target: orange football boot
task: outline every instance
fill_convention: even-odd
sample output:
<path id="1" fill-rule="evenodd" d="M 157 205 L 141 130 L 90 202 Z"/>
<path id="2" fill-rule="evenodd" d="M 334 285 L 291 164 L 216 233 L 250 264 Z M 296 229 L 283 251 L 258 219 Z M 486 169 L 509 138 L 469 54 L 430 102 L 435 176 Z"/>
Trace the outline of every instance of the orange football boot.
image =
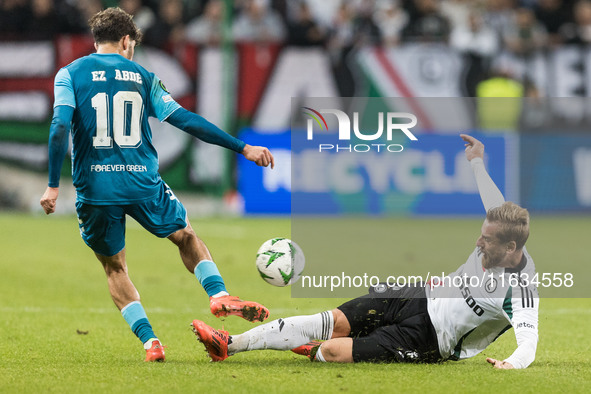
<path id="1" fill-rule="evenodd" d="M 230 315 L 239 316 L 251 322 L 257 320 L 261 322 L 265 320 L 269 315 L 268 309 L 262 305 L 258 303 L 250 301 L 244 301 L 239 298 L 234 296 L 226 295 L 227 296 L 215 297 L 210 297 L 210 307 L 211 313 L 218 317 L 224 317 Z"/>
<path id="2" fill-rule="evenodd" d="M 323 342 L 319 341 L 311 341 L 306 344 L 300 346 L 293 349 L 291 349 L 291 351 L 297 354 L 305 356 L 309 358 L 311 358 L 312 352 L 315 347 L 319 347 Z"/>
<path id="3" fill-rule="evenodd" d="M 194 320 L 192 323 L 192 327 L 193 331 L 197 336 L 200 342 L 203 343 L 212 361 L 217 362 L 225 360 L 228 356 L 228 348 L 229 336 L 228 331 L 216 330 L 199 320 Z"/>
<path id="4" fill-rule="evenodd" d="M 161 362 L 165 361 L 165 355 L 164 348 L 158 339 L 154 339 L 156 340 L 152 340 L 151 347 L 146 350 L 146 355 L 145 362 L 151 362 L 156 361 Z"/>

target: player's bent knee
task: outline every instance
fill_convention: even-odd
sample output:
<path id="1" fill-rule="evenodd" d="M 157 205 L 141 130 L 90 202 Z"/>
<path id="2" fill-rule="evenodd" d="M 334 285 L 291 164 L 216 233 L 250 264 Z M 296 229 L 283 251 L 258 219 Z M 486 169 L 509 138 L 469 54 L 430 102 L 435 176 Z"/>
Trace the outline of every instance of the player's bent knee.
<path id="1" fill-rule="evenodd" d="M 105 264 L 103 265 L 105 272 L 107 276 L 115 275 L 119 275 L 123 274 L 127 275 L 128 269 L 127 271 L 127 267 L 125 263 L 119 264 L 121 263 L 112 263 L 110 264 Z"/>
<path id="2" fill-rule="evenodd" d="M 95 253 L 96 256 L 101 263 L 107 275 L 114 273 L 118 273 L 127 272 L 127 268 L 125 260 L 125 252 L 124 250 L 112 256 L 106 256 Z"/>
<path id="3" fill-rule="evenodd" d="M 349 322 L 347 318 L 343 312 L 340 309 L 336 308 L 332 310 L 334 322 L 332 338 L 347 337 L 351 331 L 351 327 Z"/>
<path id="4" fill-rule="evenodd" d="M 195 238 L 196 240 L 196 235 L 193 229 L 188 225 L 183 229 L 179 230 L 168 237 L 172 242 L 180 248 L 186 247 L 192 243 Z"/>
<path id="5" fill-rule="evenodd" d="M 352 351 L 352 338 L 339 338 L 337 339 L 333 339 L 325 342 L 320 346 L 320 350 L 322 358 L 327 362 L 331 362 L 348 363 L 353 362 Z"/>

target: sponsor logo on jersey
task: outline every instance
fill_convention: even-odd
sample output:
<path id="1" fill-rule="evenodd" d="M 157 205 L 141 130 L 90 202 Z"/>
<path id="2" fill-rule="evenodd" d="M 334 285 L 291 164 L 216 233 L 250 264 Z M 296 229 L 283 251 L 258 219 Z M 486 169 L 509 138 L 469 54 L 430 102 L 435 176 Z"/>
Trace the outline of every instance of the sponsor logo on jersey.
<path id="1" fill-rule="evenodd" d="M 91 172 L 147 172 L 147 166 L 143 165 L 132 165 L 130 164 L 126 165 L 120 164 L 94 165 L 94 164 L 90 166 Z"/>
<path id="2" fill-rule="evenodd" d="M 419 354 L 415 351 L 404 351 L 397 350 L 398 353 L 402 360 L 418 360 L 419 358 Z"/>
<path id="3" fill-rule="evenodd" d="M 492 293 L 496 290 L 498 283 L 498 281 L 494 278 L 491 277 L 486 283 L 485 285 L 485 289 L 487 293 Z"/>
<path id="4" fill-rule="evenodd" d="M 520 322 L 514 327 L 517 328 L 526 328 L 533 329 L 537 328 L 533 324 L 525 322 Z"/>
<path id="5" fill-rule="evenodd" d="M 160 87 L 165 91 L 165 92 L 170 93 L 165 86 L 161 80 L 159 82 Z"/>

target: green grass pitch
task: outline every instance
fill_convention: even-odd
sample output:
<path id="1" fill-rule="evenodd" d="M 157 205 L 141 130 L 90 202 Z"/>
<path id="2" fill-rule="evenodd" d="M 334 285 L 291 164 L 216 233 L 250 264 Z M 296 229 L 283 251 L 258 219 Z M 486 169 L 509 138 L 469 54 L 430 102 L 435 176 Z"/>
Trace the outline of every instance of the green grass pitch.
<path id="1" fill-rule="evenodd" d="M 494 371 L 485 361 L 486 356 L 505 358 L 515 349 L 515 339 L 512 329 L 481 354 L 469 360 L 432 365 L 335 365 L 313 363 L 290 352 L 264 351 L 237 354 L 222 363 L 211 364 L 188 325 L 195 318 L 200 318 L 218 328 L 224 327 L 232 333 L 242 332 L 253 325 L 234 316 L 221 321 L 209 314 L 207 297 L 195 279 L 182 265 L 176 249 L 169 241 L 156 239 L 131 221 L 127 225 L 127 255 L 130 275 L 142 295 L 142 300 L 155 331 L 167 347 L 165 363 L 143 363 L 144 351 L 111 301 L 102 268 L 79 236 L 75 216 L 48 217 L 0 213 L 0 392 L 316 392 L 459 392 L 591 392 L 589 356 L 591 352 L 591 299 L 543 299 L 540 311 L 540 338 L 536 361 L 528 369 L 520 371 Z M 272 318 L 314 313 L 337 306 L 342 299 L 293 299 L 288 288 L 275 288 L 261 281 L 254 266 L 254 256 L 259 245 L 269 237 L 290 235 L 289 219 L 251 218 L 247 219 L 194 219 L 192 225 L 210 247 L 231 292 L 244 298 L 260 301 L 270 308 Z M 537 218 L 527 247 L 537 263 L 558 263 L 567 238 L 578 251 L 571 251 L 573 256 L 587 256 L 589 218 Z M 463 255 L 468 255 L 480 229 L 481 219 L 457 220 L 432 220 L 474 235 Z M 446 231 L 441 233 L 439 244 L 429 243 L 434 257 L 441 258 L 441 251 L 452 247 Z M 429 220 L 394 219 L 407 226 L 429 226 Z M 458 267 L 463 261 L 450 261 L 445 266 Z M 399 235 L 396 242 L 413 244 Z"/>

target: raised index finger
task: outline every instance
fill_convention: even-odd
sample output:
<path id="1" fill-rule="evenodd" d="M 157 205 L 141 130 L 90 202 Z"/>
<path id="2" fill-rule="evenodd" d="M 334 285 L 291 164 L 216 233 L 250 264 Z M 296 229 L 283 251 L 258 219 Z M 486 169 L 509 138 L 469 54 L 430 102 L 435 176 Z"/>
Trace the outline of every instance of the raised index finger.
<path id="1" fill-rule="evenodd" d="M 469 135 L 465 134 L 460 134 L 460 136 L 462 139 L 470 144 L 474 144 L 479 141 L 475 138 Z"/>

